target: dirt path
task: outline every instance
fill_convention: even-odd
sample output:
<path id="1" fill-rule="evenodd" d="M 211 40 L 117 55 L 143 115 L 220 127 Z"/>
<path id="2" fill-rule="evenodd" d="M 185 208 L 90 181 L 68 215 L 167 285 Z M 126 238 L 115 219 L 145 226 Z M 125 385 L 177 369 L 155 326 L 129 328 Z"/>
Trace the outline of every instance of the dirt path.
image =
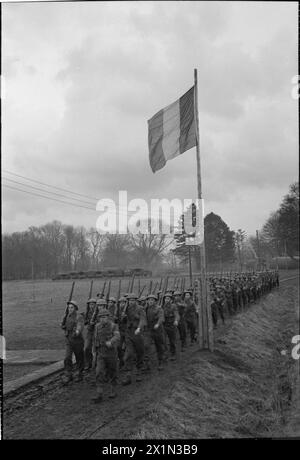
<path id="1" fill-rule="evenodd" d="M 93 380 L 89 378 L 81 383 L 61 388 L 58 375 L 54 380 L 52 389 L 31 400 L 29 406 L 21 401 L 11 409 L 9 399 L 4 405 L 4 418 L 3 435 L 5 439 L 86 438 L 108 439 L 143 438 L 254 436 L 270 433 L 279 427 L 281 420 L 282 404 L 286 410 L 289 403 L 289 385 L 287 376 L 293 363 L 288 358 L 284 359 L 277 347 L 281 349 L 286 346 L 295 327 L 294 311 L 297 294 L 294 279 L 282 284 L 280 289 L 267 296 L 264 301 L 230 320 L 215 332 L 216 352 L 199 352 L 196 345 L 179 355 L 176 364 L 169 362 L 161 373 L 155 370 L 140 383 L 135 383 L 128 387 L 118 386 L 118 399 L 111 401 L 107 399 L 99 406 L 89 402 L 95 391 Z"/>

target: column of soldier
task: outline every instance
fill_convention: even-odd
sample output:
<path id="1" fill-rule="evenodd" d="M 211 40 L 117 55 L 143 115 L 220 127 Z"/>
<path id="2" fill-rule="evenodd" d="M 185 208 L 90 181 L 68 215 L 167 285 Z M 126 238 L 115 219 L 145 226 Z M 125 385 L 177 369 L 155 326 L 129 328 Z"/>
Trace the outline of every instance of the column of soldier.
<path id="1" fill-rule="evenodd" d="M 123 374 L 122 385 L 132 384 L 134 373 L 136 382 L 141 381 L 143 373 L 151 372 L 150 363 L 151 346 L 154 345 L 156 353 L 158 371 L 163 370 L 168 360 L 175 361 L 178 350 L 177 330 L 179 334 L 181 347 L 180 352 L 185 352 L 188 341 L 191 346 L 197 341 L 198 313 L 196 285 L 188 289 L 178 289 L 179 283 L 174 282 L 174 289 L 167 289 L 167 280 L 163 289 L 152 290 L 152 280 L 147 296 L 140 296 L 132 292 L 118 298 L 104 296 L 104 292 L 97 295 L 97 299 L 89 298 L 85 314 L 78 312 L 78 304 L 73 300 L 69 300 L 62 326 L 65 332 L 66 348 L 64 384 L 69 383 L 73 378 L 73 370 L 72 357 L 74 352 L 76 363 L 75 381 L 81 381 L 84 373 L 89 373 L 95 368 L 96 394 L 92 401 L 99 404 L 102 400 L 105 384 L 109 382 L 109 398 L 116 398 L 116 387 L 120 370 Z M 214 328 L 216 329 L 219 317 L 225 324 L 225 318 L 243 310 L 279 285 L 278 271 L 259 272 L 212 275 L 208 277 L 210 288 L 211 309 Z M 181 281 L 181 288 L 185 285 Z"/>

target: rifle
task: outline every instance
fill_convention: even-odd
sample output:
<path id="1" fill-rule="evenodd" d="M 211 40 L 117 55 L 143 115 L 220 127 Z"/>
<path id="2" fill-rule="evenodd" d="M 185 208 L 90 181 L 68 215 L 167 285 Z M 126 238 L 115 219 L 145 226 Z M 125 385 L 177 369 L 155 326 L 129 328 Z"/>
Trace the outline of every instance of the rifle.
<path id="1" fill-rule="evenodd" d="M 106 302 L 108 302 L 110 294 L 111 285 L 111 281 L 110 279 L 108 286 L 108 290 L 106 296 Z"/>
<path id="2" fill-rule="evenodd" d="M 157 282 L 156 282 L 153 289 L 151 290 L 151 294 L 155 294 L 156 291 L 159 283 Z"/>
<path id="3" fill-rule="evenodd" d="M 140 282 L 140 278 L 138 278 L 138 292 L 142 291 L 141 290 Z M 139 294 L 139 296 L 140 296 L 140 295 Z"/>
<path id="4" fill-rule="evenodd" d="M 161 296 L 161 297 L 159 301 L 159 306 L 161 306 L 162 308 L 164 296 L 167 290 L 168 282 L 168 276 L 167 276 L 165 281 Z"/>
<path id="5" fill-rule="evenodd" d="M 145 284 L 141 290 L 140 290 L 138 295 L 139 295 L 140 298 L 142 294 L 143 293 L 146 286 Z"/>
<path id="6" fill-rule="evenodd" d="M 127 293 L 131 292 L 130 291 L 130 288 L 131 280 L 130 278 L 128 282 Z"/>
<path id="7" fill-rule="evenodd" d="M 121 285 L 122 281 L 120 278 L 119 283 L 119 287 L 118 288 L 117 299 L 116 300 L 118 301 L 120 297 L 121 293 Z"/>
<path id="8" fill-rule="evenodd" d="M 149 286 L 148 293 L 149 296 L 151 294 L 152 290 L 152 283 L 153 283 L 151 279 Z"/>
<path id="9" fill-rule="evenodd" d="M 105 297 L 104 296 L 105 289 L 106 285 L 106 281 L 105 280 L 101 293 L 101 298 Z"/>
<path id="10" fill-rule="evenodd" d="M 134 292 L 133 291 L 134 286 L 135 274 L 133 274 L 132 277 L 130 287 L 130 293 Z"/>
<path id="11" fill-rule="evenodd" d="M 92 296 L 93 282 L 93 281 L 92 279 L 91 281 L 90 288 L 88 297 L 88 301 Z M 89 313 L 90 304 L 88 302 L 87 304 L 86 317 L 86 319 Z"/>
<path id="12" fill-rule="evenodd" d="M 65 328 L 65 324 L 68 312 L 68 304 L 72 299 L 75 283 L 75 281 L 73 281 L 67 304 L 64 315 L 61 325 L 62 328 Z"/>
<path id="13" fill-rule="evenodd" d="M 161 277 L 159 288 L 160 292 L 162 289 L 163 277 Z"/>
<path id="14" fill-rule="evenodd" d="M 174 291 L 176 287 L 176 283 L 177 277 L 174 277 L 173 288 Z"/>
<path id="15" fill-rule="evenodd" d="M 89 300 L 92 296 L 93 284 L 93 280 L 91 280 L 90 288 L 89 292 L 89 296 L 88 298 Z"/>

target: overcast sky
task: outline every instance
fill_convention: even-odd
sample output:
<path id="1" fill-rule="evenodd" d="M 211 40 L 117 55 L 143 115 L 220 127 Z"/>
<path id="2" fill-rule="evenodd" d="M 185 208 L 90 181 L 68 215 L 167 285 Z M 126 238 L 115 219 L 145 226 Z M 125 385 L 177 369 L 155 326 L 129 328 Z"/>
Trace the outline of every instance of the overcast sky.
<path id="1" fill-rule="evenodd" d="M 193 85 L 193 69 L 198 68 L 199 108 L 203 189 L 206 213 L 212 211 L 220 215 L 233 230 L 241 228 L 251 235 L 261 227 L 271 211 L 277 208 L 290 183 L 298 179 L 298 102 L 291 98 L 292 77 L 297 74 L 297 3 L 265 2 L 99 2 L 2 4 L 2 72 L 4 76 L 4 92 L 2 102 L 2 169 L 26 177 L 92 197 L 117 199 L 118 190 L 127 190 L 130 198 L 196 198 L 196 158 L 195 147 L 169 162 L 154 175 L 149 167 L 147 121 L 159 110 L 176 100 Z M 3 187 L 2 196 L 2 229 L 6 232 L 19 231 L 55 220 L 90 227 L 96 224 L 97 212 L 49 200 Z M 30 182 L 4 172 L 2 177 L 29 184 Z M 17 188 L 40 192 L 3 179 L 3 183 Z M 92 204 L 76 203 L 90 207 L 96 207 Z M 44 188 L 39 184 L 30 183 L 35 187 Z M 67 194 L 53 189 L 58 194 Z"/>

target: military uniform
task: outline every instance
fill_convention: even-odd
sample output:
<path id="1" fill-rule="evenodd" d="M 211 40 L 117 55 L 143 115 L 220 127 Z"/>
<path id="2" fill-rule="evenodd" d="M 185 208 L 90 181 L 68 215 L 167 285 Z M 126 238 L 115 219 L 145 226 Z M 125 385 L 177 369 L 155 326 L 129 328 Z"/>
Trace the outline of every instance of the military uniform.
<path id="1" fill-rule="evenodd" d="M 176 348 L 176 332 L 179 321 L 179 316 L 176 305 L 170 301 L 172 297 L 165 295 L 165 302 L 163 306 L 164 318 L 164 329 L 169 341 L 170 350 L 171 356 L 171 360 L 175 360 Z M 166 300 L 168 297 L 170 300 Z"/>
<path id="2" fill-rule="evenodd" d="M 65 332 L 65 340 L 66 352 L 64 361 L 65 373 L 66 378 L 64 383 L 68 383 L 72 378 L 72 372 L 73 366 L 72 361 L 73 353 L 75 356 L 77 372 L 76 380 L 81 380 L 84 367 L 84 341 L 83 337 L 84 321 L 83 315 L 78 313 L 78 306 L 74 301 L 70 301 L 67 305 L 73 305 L 75 309 L 72 313 L 68 313 L 65 320 L 64 325 L 62 326 Z"/>
<path id="3" fill-rule="evenodd" d="M 95 327 L 94 338 L 94 349 L 96 357 L 96 381 L 97 397 L 93 399 L 96 402 L 101 402 L 103 395 L 103 389 L 104 383 L 108 380 L 111 386 L 110 397 L 115 397 L 115 387 L 117 383 L 117 376 L 118 362 L 117 347 L 120 337 L 120 336 L 117 324 L 111 319 L 109 311 L 107 309 L 100 306 L 98 314 L 98 322 Z"/>
<path id="4" fill-rule="evenodd" d="M 92 367 L 93 359 L 92 348 L 93 344 L 94 328 L 94 324 L 92 324 L 92 319 L 95 312 L 96 306 L 96 300 L 92 298 L 88 300 L 84 323 L 86 327 L 86 334 L 84 344 L 84 355 L 85 367 L 87 371 Z"/>
<path id="5" fill-rule="evenodd" d="M 175 303 L 179 316 L 178 329 L 181 343 L 181 347 L 183 351 L 186 346 L 187 328 L 185 316 L 186 312 L 186 306 L 184 302 L 180 300 L 181 293 L 178 291 L 174 293 L 175 299 Z"/>
<path id="6" fill-rule="evenodd" d="M 157 304 L 157 297 L 154 295 L 149 295 L 148 299 L 152 298 L 156 301 L 154 305 L 147 305 L 146 309 L 147 329 L 147 339 L 153 342 L 155 346 L 158 362 L 159 369 L 161 370 L 164 353 L 164 335 L 163 337 L 164 331 L 163 332 L 164 313 L 162 307 Z"/>
<path id="7" fill-rule="evenodd" d="M 137 297 L 133 294 L 128 294 L 128 305 L 122 315 L 122 320 L 125 321 L 125 343 L 124 366 L 124 371 L 126 372 L 126 376 L 123 382 L 124 385 L 130 384 L 132 379 L 132 374 L 134 363 L 134 358 L 136 358 L 137 377 L 136 380 L 140 381 L 142 376 L 140 376 L 143 364 L 144 354 L 144 342 L 142 332 L 146 322 L 145 313 L 142 307 L 138 305 L 136 301 Z M 130 300 L 135 302 L 130 303 Z"/>
<path id="8" fill-rule="evenodd" d="M 185 313 L 185 320 L 187 325 L 187 329 L 190 335 L 191 343 L 192 343 L 197 340 L 196 339 L 197 321 L 197 311 L 196 306 L 193 300 L 191 299 L 185 299 L 186 310 Z"/>
<path id="9" fill-rule="evenodd" d="M 124 358 L 125 342 L 126 321 L 123 316 L 123 312 L 125 311 L 127 305 L 127 301 L 125 297 L 121 297 L 119 300 L 118 304 L 117 313 L 117 323 L 119 328 L 120 338 L 117 349 L 118 353 L 119 365 L 121 369 L 124 365 L 124 361 L 123 356 Z"/>

